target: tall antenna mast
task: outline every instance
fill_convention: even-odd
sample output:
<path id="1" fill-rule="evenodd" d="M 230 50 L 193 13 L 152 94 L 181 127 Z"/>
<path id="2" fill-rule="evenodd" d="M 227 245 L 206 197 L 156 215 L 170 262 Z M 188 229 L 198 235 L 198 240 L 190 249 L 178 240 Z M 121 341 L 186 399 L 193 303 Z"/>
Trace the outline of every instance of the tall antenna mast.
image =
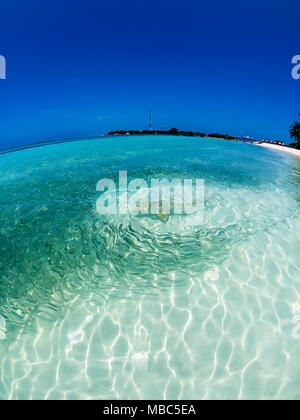
<path id="1" fill-rule="evenodd" d="M 152 112 L 150 109 L 149 114 L 149 130 L 152 131 Z"/>

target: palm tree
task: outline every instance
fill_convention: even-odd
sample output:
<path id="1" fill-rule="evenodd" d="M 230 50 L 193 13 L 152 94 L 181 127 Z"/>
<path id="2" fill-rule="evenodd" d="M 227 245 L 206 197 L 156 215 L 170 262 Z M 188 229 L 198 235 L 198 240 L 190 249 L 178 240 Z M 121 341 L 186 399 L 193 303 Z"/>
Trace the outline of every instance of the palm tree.
<path id="1" fill-rule="evenodd" d="M 300 142 L 300 122 L 294 122 L 292 126 L 291 124 L 290 130 L 290 134 L 291 138 L 293 138 L 298 142 Z"/>
<path id="2" fill-rule="evenodd" d="M 300 144 L 300 122 L 296 121 L 290 126 L 290 130 L 289 130 L 291 138 L 293 139 L 293 138 L 295 139 L 297 144 Z M 300 117 L 300 114 L 299 115 Z"/>

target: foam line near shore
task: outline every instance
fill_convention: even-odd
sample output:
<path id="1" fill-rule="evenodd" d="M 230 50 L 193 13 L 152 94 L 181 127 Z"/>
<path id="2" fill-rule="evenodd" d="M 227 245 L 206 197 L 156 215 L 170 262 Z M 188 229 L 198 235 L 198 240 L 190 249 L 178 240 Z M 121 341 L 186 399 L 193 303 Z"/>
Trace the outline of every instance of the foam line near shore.
<path id="1" fill-rule="evenodd" d="M 264 143 L 257 143 L 256 145 L 264 147 L 271 148 L 275 150 L 286 152 L 287 152 L 296 156 L 300 157 L 300 150 L 285 146 L 278 145 L 274 144 Z"/>

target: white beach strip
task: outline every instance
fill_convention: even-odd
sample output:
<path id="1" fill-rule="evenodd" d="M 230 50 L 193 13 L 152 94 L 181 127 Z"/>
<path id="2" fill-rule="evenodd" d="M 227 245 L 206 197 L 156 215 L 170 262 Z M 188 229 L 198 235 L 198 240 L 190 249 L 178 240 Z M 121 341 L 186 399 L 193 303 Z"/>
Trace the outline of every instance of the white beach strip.
<path id="1" fill-rule="evenodd" d="M 300 150 L 291 148 L 286 146 L 282 146 L 273 144 L 265 143 L 256 143 L 256 145 L 260 146 L 274 149 L 280 151 L 287 152 L 296 156 L 299 156 L 300 158 Z"/>

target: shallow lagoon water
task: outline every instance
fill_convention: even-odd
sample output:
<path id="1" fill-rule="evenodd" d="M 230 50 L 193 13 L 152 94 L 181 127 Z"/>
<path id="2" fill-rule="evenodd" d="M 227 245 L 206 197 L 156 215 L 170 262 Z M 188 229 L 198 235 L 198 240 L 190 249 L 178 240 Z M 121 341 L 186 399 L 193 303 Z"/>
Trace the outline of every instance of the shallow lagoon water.
<path id="1" fill-rule="evenodd" d="M 51 145 L 0 155 L 0 399 L 191 399 L 300 399 L 300 339 L 295 321 L 300 307 L 300 213 L 300 160 L 292 156 L 250 145 L 219 140 L 163 136 L 126 136 Z M 120 170 L 128 170 L 128 178 L 200 178 L 205 180 L 205 207 L 203 224 L 187 229 L 185 217 L 178 217 L 171 230 L 162 220 L 139 217 L 124 223 L 116 218 L 109 220 L 96 212 L 97 183 L 100 178 L 117 179 Z"/>

